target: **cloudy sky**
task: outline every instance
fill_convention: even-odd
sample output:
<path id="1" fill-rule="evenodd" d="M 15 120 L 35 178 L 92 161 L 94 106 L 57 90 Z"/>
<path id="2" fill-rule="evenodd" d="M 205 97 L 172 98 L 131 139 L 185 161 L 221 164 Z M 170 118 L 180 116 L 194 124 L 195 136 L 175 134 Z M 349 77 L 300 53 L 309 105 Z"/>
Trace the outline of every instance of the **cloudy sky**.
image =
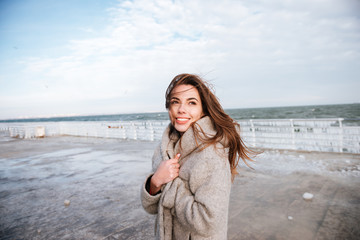
<path id="1" fill-rule="evenodd" d="M 0 119 L 45 116 L 101 114 L 164 111 L 164 92 L 172 78 L 180 72 L 196 73 L 212 83 L 224 108 L 239 108 L 325 104 L 360 103 L 360 0 L 246 0 L 242 1 L 194 0 L 139 0 L 127 1 L 105 0 L 66 0 L 62 1 L 48 0 L 0 0 Z"/>

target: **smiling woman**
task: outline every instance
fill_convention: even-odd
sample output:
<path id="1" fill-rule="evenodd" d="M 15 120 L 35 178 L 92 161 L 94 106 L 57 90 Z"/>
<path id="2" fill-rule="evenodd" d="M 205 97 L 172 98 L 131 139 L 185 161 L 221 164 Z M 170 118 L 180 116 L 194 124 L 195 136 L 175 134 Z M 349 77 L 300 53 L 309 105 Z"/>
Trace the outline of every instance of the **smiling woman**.
<path id="1" fill-rule="evenodd" d="M 149 214 L 157 214 L 156 238 L 161 239 L 227 239 L 227 228 L 229 201 L 231 182 L 237 173 L 236 168 L 241 157 L 244 161 L 251 160 L 249 156 L 252 152 L 245 146 L 240 137 L 238 124 L 225 113 L 216 97 L 210 90 L 206 83 L 200 77 L 190 74 L 180 74 L 173 79 L 166 92 L 166 104 L 171 122 L 163 135 L 161 143 L 155 151 L 152 159 L 153 173 L 148 176 L 142 187 L 141 194 L 142 205 Z"/>

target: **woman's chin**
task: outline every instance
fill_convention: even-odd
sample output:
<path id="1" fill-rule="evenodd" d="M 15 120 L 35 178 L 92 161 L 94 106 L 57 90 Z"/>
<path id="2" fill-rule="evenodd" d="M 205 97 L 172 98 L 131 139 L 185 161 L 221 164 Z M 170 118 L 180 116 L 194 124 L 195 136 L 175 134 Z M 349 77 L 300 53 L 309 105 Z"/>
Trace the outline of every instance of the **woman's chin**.
<path id="1" fill-rule="evenodd" d="M 182 125 L 178 124 L 174 124 L 176 125 L 174 126 L 177 131 L 181 133 L 183 133 L 187 131 L 187 130 L 190 126 L 190 124 L 180 124 Z"/>

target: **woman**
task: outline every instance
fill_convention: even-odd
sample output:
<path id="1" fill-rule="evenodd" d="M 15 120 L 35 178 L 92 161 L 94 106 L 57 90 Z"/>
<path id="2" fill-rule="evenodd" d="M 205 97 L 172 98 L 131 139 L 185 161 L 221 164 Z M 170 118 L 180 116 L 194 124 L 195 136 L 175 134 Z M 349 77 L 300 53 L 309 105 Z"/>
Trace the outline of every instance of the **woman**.
<path id="1" fill-rule="evenodd" d="M 141 192 L 141 199 L 144 209 L 151 214 L 157 214 L 155 233 L 158 239 L 227 239 L 227 232 L 228 210 L 231 183 L 237 173 L 236 168 L 241 157 L 247 165 L 246 160 L 251 160 L 249 156 L 250 150 L 246 148 L 239 135 L 239 125 L 226 114 L 215 96 L 199 76 L 188 74 L 180 74 L 173 79 L 166 92 L 166 106 L 171 122 L 163 135 L 161 143 L 155 151 L 152 161 L 153 172 L 143 184 Z"/>

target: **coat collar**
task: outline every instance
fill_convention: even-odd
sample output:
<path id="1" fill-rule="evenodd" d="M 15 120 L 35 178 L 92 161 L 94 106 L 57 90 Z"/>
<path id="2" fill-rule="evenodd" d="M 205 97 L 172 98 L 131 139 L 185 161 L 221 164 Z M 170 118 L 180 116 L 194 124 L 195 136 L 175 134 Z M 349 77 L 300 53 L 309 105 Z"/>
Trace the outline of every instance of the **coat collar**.
<path id="1" fill-rule="evenodd" d="M 169 139 L 170 124 L 163 134 L 161 145 L 162 153 L 163 160 L 174 158 L 177 153 L 181 153 L 180 161 L 187 156 L 196 150 L 202 147 L 203 143 L 202 139 L 204 136 L 209 137 L 214 136 L 216 133 L 211 120 L 209 116 L 205 116 L 197 121 L 194 125 L 195 130 L 199 136 L 196 136 L 192 127 L 191 127 L 179 138 L 176 134 L 172 134 Z"/>

